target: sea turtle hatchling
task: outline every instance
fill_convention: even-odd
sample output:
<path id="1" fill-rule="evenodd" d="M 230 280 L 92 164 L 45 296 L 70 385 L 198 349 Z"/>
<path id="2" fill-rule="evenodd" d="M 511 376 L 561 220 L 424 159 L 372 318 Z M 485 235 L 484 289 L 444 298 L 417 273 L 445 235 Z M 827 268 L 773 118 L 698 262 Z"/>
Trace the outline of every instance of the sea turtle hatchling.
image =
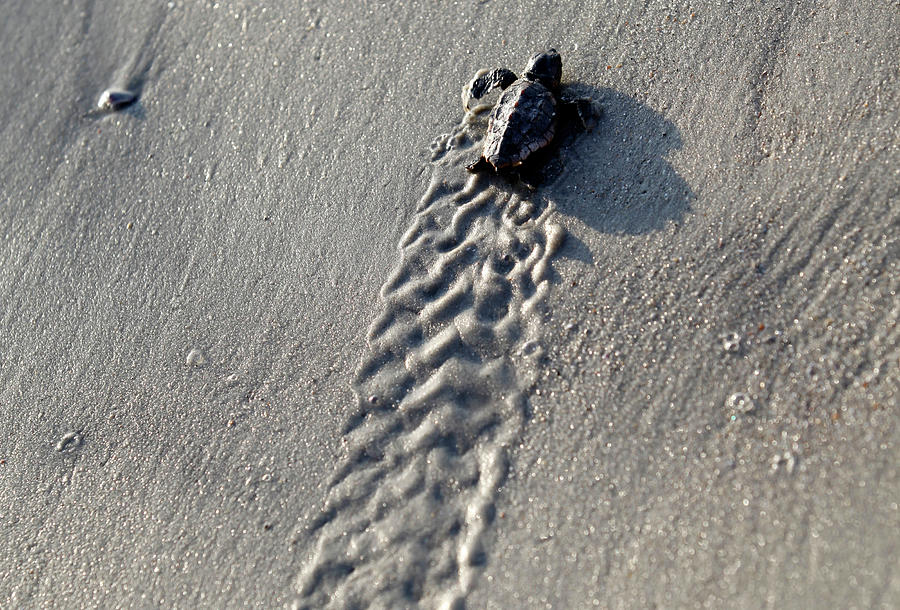
<path id="1" fill-rule="evenodd" d="M 505 172 L 513 171 L 527 161 L 532 154 L 551 143 L 557 133 L 558 122 L 561 114 L 577 116 L 586 129 L 592 128 L 599 111 L 588 98 L 573 98 L 561 93 L 560 86 L 562 67 L 561 57 L 555 48 L 532 56 L 525 69 L 524 75 L 521 79 L 508 69 L 481 70 L 463 91 L 464 108 L 468 111 L 470 99 L 479 99 L 493 89 L 498 87 L 504 91 L 491 112 L 480 158 L 466 168 L 470 171 L 490 170 Z"/>

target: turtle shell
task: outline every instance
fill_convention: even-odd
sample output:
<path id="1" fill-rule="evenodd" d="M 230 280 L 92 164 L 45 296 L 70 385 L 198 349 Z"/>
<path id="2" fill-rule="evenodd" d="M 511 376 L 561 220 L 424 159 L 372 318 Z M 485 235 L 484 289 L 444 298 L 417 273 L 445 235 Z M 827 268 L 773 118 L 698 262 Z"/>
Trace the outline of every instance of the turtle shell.
<path id="1" fill-rule="evenodd" d="M 483 148 L 483 158 L 497 169 L 512 167 L 522 163 L 535 151 L 549 144 L 555 135 L 556 117 L 556 101 L 552 92 L 540 83 L 520 78 L 505 90 L 491 113 Z"/>

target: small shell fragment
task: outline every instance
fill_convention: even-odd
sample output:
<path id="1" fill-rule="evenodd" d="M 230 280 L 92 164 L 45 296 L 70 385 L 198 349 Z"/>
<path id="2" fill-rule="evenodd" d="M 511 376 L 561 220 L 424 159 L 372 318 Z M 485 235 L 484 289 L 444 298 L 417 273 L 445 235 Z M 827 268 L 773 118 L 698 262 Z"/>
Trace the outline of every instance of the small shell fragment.
<path id="1" fill-rule="evenodd" d="M 136 101 L 137 95 L 131 92 L 119 89 L 111 88 L 104 91 L 101 95 L 97 103 L 98 109 L 104 111 L 117 111 L 128 106 Z"/>

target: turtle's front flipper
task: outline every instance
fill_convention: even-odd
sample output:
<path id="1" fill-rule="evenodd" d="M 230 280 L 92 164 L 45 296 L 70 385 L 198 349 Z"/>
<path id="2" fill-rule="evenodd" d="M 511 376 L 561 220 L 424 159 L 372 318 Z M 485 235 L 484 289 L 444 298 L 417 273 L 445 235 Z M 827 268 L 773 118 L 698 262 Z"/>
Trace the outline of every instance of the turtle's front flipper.
<path id="1" fill-rule="evenodd" d="M 572 124 L 579 124 L 586 130 L 590 131 L 595 127 L 602 113 L 602 109 L 596 101 L 590 98 L 569 96 L 564 93 L 560 96 L 559 105 L 560 112 L 566 120 Z"/>
<path id="2" fill-rule="evenodd" d="M 469 112 L 469 104 L 472 99 L 479 99 L 495 88 L 505 89 L 515 81 L 517 80 L 517 76 L 510 70 L 501 68 L 492 70 L 480 70 L 469 84 L 464 87 L 462 93 L 464 109 Z"/>

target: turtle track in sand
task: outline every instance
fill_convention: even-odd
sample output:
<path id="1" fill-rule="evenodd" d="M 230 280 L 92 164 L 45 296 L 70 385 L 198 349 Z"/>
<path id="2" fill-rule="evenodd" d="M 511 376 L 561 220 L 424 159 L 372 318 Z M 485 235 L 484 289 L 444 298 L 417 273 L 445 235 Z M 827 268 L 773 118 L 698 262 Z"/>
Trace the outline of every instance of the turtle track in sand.
<path id="1" fill-rule="evenodd" d="M 296 585 L 300 594 L 296 607 L 461 607 L 487 557 L 482 536 L 494 517 L 494 500 L 506 476 L 507 450 L 520 436 L 524 424 L 527 393 L 537 373 L 544 297 L 549 288 L 550 260 L 564 239 L 564 229 L 553 222 L 553 205 L 524 199 L 509 188 L 496 188 L 497 178 L 465 172 L 479 142 L 481 120 L 468 113 L 461 124 L 432 144 L 432 179 L 409 228 L 400 241 L 400 262 L 380 291 L 381 308 L 367 335 L 368 347 L 355 376 L 356 411 L 345 426 L 344 456 L 335 471 L 323 508 L 307 525 L 314 542 Z"/>

